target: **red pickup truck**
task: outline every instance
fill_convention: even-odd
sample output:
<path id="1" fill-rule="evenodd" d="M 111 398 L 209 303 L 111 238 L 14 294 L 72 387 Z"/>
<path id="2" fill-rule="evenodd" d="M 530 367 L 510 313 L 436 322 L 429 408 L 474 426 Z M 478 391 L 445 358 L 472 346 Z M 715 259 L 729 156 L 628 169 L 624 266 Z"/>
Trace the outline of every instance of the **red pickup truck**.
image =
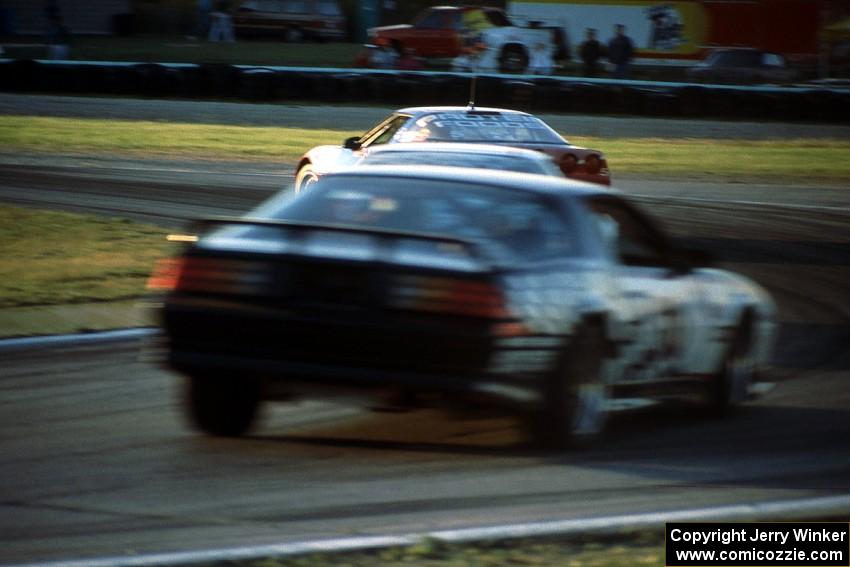
<path id="1" fill-rule="evenodd" d="M 452 58 L 460 55 L 463 47 L 476 36 L 482 27 L 503 26 L 513 25 L 502 10 L 496 8 L 467 6 L 461 7 L 440 6 L 426 9 L 417 16 L 412 24 L 403 24 L 373 28 L 369 30 L 371 42 L 381 39 L 387 40 L 399 53 L 408 48 L 414 49 L 417 57 Z"/>
<path id="2" fill-rule="evenodd" d="M 426 9 L 415 18 L 413 23 L 373 28 L 369 30 L 370 43 L 381 43 L 388 42 L 399 54 L 413 48 L 417 57 L 430 58 L 454 58 L 462 54 L 465 47 L 472 47 L 479 41 L 484 30 L 496 28 L 514 28 L 518 31 L 522 29 L 511 21 L 501 9 L 488 7 L 464 6 L 460 7 L 446 6 L 439 6 Z M 500 54 L 500 60 L 513 55 L 523 67 L 528 64 L 527 46 L 523 46 L 520 40 L 514 44 L 498 46 L 504 53 Z M 558 59 L 568 57 L 568 50 L 561 28 L 552 28 L 552 40 L 555 45 L 554 57 Z"/>

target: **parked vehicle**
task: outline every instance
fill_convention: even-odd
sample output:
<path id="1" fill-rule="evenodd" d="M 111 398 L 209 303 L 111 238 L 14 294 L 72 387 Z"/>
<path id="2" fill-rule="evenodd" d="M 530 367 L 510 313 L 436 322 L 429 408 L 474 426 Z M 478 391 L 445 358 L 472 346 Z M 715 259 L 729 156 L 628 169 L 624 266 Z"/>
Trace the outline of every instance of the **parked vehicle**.
<path id="1" fill-rule="evenodd" d="M 283 37 L 286 41 L 297 42 L 305 40 L 324 41 L 338 41 L 346 38 L 346 19 L 337 0 L 248 0 L 240 3 L 233 17 L 234 31 L 240 36 L 258 35 Z"/>
<path id="2" fill-rule="evenodd" d="M 616 24 L 625 25 L 629 36 L 634 41 L 636 65 L 678 66 L 703 60 L 709 48 L 748 47 L 784 55 L 795 64 L 815 63 L 821 48 L 823 25 L 830 23 L 822 17 L 824 13 L 840 14 L 846 9 L 847 0 L 677 0 L 673 2 L 660 2 L 656 0 L 511 0 L 506 4 L 510 17 L 537 20 L 562 28 L 573 41 L 580 42 L 586 28 L 596 28 L 603 44 L 613 37 Z"/>
<path id="3" fill-rule="evenodd" d="M 508 18 L 502 10 L 496 8 L 467 6 L 460 7 L 439 6 L 425 9 L 411 24 L 377 27 L 369 30 L 370 44 L 387 41 L 401 54 L 406 49 L 413 49 L 418 57 L 454 59 L 474 51 L 476 55 L 474 62 L 475 69 L 508 72 L 530 72 L 547 73 L 552 71 L 556 59 L 568 57 L 567 45 L 560 28 L 550 28 L 537 25 L 522 26 Z"/>
<path id="4" fill-rule="evenodd" d="M 785 83 L 794 81 L 797 77 L 796 71 L 788 67 L 785 59 L 781 54 L 764 52 L 757 49 L 739 48 L 712 50 L 704 61 L 686 70 L 687 77 L 691 80 L 699 82 L 751 84 L 764 83 Z"/>

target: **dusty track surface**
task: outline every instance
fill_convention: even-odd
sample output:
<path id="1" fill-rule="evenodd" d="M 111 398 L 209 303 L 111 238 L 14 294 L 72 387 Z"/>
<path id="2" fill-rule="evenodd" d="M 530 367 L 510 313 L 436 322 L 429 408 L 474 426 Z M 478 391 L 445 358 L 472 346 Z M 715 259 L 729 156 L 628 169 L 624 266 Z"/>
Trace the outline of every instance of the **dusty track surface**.
<path id="1" fill-rule="evenodd" d="M 181 417 L 181 379 L 139 358 L 139 344 L 129 343 L 2 353 L 0 373 L 0 564 L 227 546 L 561 518 L 570 518 L 793 498 L 850 492 L 850 317 L 849 213 L 838 189 L 773 187 L 769 204 L 730 203 L 729 187 L 695 183 L 682 197 L 713 201 L 674 201 L 664 197 L 678 192 L 679 182 L 637 179 L 624 181 L 624 189 L 639 193 L 677 237 L 712 247 L 726 266 L 751 275 L 776 294 L 783 324 L 774 377 L 778 386 L 744 412 L 718 421 L 678 408 L 616 419 L 600 446 L 582 453 L 540 453 L 525 448 L 515 423 L 508 419 L 452 420 L 439 413 L 371 414 L 330 405 L 306 403 L 272 407 L 254 436 L 240 440 L 209 439 L 187 429 Z M 219 165 L 206 172 L 174 172 L 182 166 L 161 163 L 159 172 L 125 163 L 75 158 L 38 167 L 22 158 L 0 167 L 0 200 L 147 218 L 171 226 L 198 214 L 241 212 L 288 181 L 288 167 Z M 743 185 L 732 196 L 748 202 L 769 200 Z"/>

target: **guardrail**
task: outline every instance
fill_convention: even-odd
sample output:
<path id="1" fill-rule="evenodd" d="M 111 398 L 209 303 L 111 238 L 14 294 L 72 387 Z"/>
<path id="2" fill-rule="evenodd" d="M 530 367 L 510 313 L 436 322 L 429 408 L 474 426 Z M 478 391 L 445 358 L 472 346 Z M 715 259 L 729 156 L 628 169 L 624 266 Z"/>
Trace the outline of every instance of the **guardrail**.
<path id="1" fill-rule="evenodd" d="M 463 73 L 420 71 L 412 72 L 338 68 L 265 67 L 219 64 L 200 64 L 22 60 L 0 59 L 0 91 L 135 96 L 158 98 L 191 98 L 238 99 L 253 101 L 313 101 L 333 103 L 375 102 L 399 105 L 434 104 L 467 104 L 471 74 Z M 537 111 L 635 115 L 669 117 L 720 118 L 797 121 L 850 122 L 850 89 L 825 86 L 740 86 L 523 75 L 477 74 L 476 103 L 480 106 L 502 106 Z"/>

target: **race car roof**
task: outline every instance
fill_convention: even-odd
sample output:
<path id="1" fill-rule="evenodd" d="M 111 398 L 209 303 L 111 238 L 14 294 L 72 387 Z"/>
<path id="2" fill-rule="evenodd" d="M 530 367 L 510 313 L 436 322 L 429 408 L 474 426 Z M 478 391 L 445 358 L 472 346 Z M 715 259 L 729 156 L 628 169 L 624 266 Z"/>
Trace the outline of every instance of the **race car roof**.
<path id="1" fill-rule="evenodd" d="M 533 116 L 525 112 L 509 109 L 490 107 L 449 106 L 425 106 L 421 107 L 409 107 L 394 111 L 399 114 L 404 114 L 417 115 L 436 113 L 459 113 L 484 114 L 510 114 L 528 116 Z"/>

